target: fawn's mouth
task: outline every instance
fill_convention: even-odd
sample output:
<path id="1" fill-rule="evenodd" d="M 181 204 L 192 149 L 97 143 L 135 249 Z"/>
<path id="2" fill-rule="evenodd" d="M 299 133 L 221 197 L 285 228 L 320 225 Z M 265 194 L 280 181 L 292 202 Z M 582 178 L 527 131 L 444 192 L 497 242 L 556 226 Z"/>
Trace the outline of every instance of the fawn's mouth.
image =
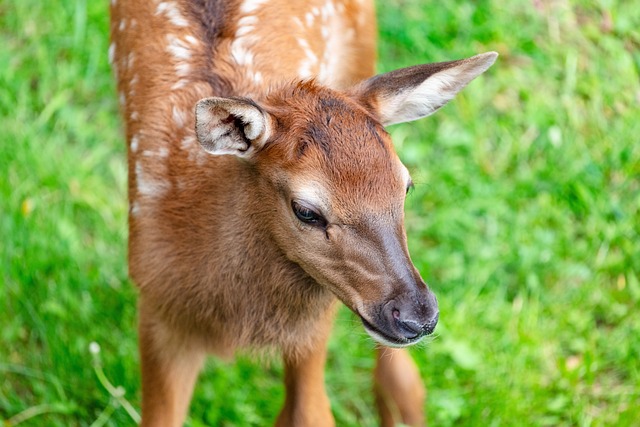
<path id="1" fill-rule="evenodd" d="M 375 326 L 358 313 L 359 316 L 367 333 L 377 342 L 386 346 L 391 347 L 398 348 L 410 346 L 421 340 L 422 335 L 418 335 L 414 338 L 408 339 L 404 337 L 396 337 Z"/>

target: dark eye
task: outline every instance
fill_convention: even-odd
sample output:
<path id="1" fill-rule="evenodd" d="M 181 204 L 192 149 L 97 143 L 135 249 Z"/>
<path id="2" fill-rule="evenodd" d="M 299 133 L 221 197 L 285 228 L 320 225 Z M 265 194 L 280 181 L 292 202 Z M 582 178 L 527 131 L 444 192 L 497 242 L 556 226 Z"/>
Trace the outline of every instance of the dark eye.
<path id="1" fill-rule="evenodd" d="M 413 181 L 410 181 L 408 185 L 407 186 L 406 190 L 406 194 L 410 194 L 408 193 L 413 190 L 415 186 L 414 185 Z"/>
<path id="2" fill-rule="evenodd" d="M 312 209 L 301 204 L 295 201 L 292 201 L 292 208 L 297 218 L 301 221 L 307 224 L 320 226 L 322 227 L 326 226 L 326 221 L 323 216 L 319 214 Z"/>

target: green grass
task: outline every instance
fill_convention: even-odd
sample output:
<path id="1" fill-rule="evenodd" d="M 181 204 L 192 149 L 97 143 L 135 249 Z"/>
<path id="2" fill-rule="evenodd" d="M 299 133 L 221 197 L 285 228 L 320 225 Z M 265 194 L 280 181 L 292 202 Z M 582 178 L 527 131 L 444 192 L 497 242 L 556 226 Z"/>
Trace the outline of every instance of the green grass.
<path id="1" fill-rule="evenodd" d="M 494 67 L 433 118 L 389 129 L 417 184 L 407 203 L 407 224 L 413 259 L 438 295 L 442 315 L 435 339 L 412 350 L 430 393 L 426 406 L 432 425 L 631 426 L 640 418 L 640 9 L 633 1 L 440 1 L 399 0 L 379 3 L 381 71 L 422 62 L 449 60 L 493 49 L 502 54 Z M 100 365 L 110 382 L 125 389 L 125 398 L 139 409 L 139 382 L 136 334 L 136 295 L 126 272 L 126 158 L 113 81 L 106 59 L 108 17 L 107 2 L 73 1 L 0 0 L 0 363 L 0 418 L 27 426 L 124 425 L 134 424 L 128 413 L 99 380 L 88 344 L 100 343 Z M 245 357 L 230 365 L 212 359 L 199 382 L 191 410 L 191 426 L 271 424 L 283 399 L 280 363 L 259 364 Z M 371 394 L 372 343 L 349 313 L 341 310 L 330 346 L 327 381 L 338 426 L 372 426 L 376 423 Z"/>

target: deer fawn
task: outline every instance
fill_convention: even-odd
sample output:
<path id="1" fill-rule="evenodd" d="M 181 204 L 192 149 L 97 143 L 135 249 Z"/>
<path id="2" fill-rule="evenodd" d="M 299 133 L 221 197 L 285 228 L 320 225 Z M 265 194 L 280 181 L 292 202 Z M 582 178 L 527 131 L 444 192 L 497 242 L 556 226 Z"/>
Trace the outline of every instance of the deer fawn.
<path id="1" fill-rule="evenodd" d="M 338 299 L 356 314 L 371 337 L 380 344 L 375 375 L 377 400 L 383 425 L 423 423 L 424 390 L 415 365 L 401 347 L 412 345 L 433 331 L 439 318 L 436 300 L 409 258 L 403 221 L 403 205 L 406 191 L 412 184 L 409 173 L 401 163 L 383 126 L 417 119 L 433 113 L 494 62 L 497 55 L 492 52 L 457 61 L 414 66 L 373 77 L 375 56 L 375 21 L 371 0 L 315 0 L 290 2 L 285 0 L 111 0 L 111 42 L 109 56 L 117 79 L 129 150 L 129 265 L 131 277 L 139 287 L 139 333 L 142 374 L 142 426 L 178 426 L 184 421 L 194 385 L 206 353 L 228 358 L 240 349 L 276 349 L 284 358 L 286 399 L 275 424 L 282 426 L 328 426 L 334 423 L 324 385 L 326 345 Z"/>

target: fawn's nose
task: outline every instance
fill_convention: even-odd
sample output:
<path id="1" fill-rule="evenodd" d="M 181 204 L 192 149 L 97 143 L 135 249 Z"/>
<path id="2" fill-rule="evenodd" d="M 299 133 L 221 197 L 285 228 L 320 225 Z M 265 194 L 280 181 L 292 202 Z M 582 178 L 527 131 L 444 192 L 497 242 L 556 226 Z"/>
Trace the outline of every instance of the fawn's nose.
<path id="1" fill-rule="evenodd" d="M 399 337 L 408 340 L 416 340 L 433 332 L 438 322 L 439 314 L 436 297 L 431 291 L 427 290 L 425 293 L 404 295 L 390 301 L 384 306 L 382 314 L 391 330 Z"/>
<path id="2" fill-rule="evenodd" d="M 410 340 L 431 334 L 433 332 L 438 321 L 439 313 L 437 312 L 429 319 L 423 323 L 410 318 L 403 319 L 401 314 L 396 308 L 392 314 L 392 315 L 395 320 L 397 329 L 403 337 Z"/>
<path id="3" fill-rule="evenodd" d="M 423 337 L 432 333 L 438 321 L 439 313 L 435 295 L 423 284 L 422 288 L 398 296 L 380 305 L 370 307 L 367 316 L 360 316 L 366 331 L 377 341 L 384 345 L 395 347 L 402 347 L 414 344 Z"/>

